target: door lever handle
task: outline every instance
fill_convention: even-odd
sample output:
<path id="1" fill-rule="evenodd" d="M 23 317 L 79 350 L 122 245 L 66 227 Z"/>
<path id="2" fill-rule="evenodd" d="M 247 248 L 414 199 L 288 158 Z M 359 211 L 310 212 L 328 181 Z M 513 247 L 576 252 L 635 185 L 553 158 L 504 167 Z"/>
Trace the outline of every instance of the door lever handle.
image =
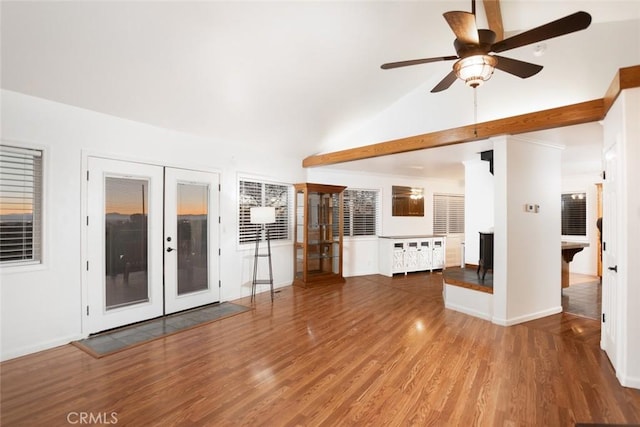
<path id="1" fill-rule="evenodd" d="M 166 251 L 169 252 L 171 252 L 175 250 L 174 248 L 168 247 L 167 247 Z"/>
<path id="2" fill-rule="evenodd" d="M 617 272 L 618 271 L 617 268 L 617 264 L 616 266 L 610 267 L 608 267 L 608 271 L 609 270 Z"/>

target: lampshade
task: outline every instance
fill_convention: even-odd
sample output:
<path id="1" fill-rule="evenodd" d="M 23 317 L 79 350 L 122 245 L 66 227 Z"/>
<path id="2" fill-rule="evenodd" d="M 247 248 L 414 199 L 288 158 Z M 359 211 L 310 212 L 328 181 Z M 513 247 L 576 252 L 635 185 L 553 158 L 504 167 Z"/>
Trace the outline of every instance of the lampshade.
<path id="1" fill-rule="evenodd" d="M 488 55 L 475 55 L 460 59 L 454 64 L 453 68 L 457 77 L 464 81 L 469 86 L 474 88 L 480 85 L 491 77 L 498 60 L 492 56 Z"/>
<path id="2" fill-rule="evenodd" d="M 250 223 L 255 224 L 266 224 L 275 223 L 276 219 L 275 211 L 275 207 L 251 207 L 250 210 Z"/>

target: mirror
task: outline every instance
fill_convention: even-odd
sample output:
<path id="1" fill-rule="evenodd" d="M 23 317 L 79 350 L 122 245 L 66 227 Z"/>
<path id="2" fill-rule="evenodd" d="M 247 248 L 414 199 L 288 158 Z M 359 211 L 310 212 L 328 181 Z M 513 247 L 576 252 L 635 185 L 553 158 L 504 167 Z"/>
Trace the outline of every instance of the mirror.
<path id="1" fill-rule="evenodd" d="M 424 216 L 424 192 L 423 188 L 418 188 L 402 186 L 392 186 L 392 216 Z"/>

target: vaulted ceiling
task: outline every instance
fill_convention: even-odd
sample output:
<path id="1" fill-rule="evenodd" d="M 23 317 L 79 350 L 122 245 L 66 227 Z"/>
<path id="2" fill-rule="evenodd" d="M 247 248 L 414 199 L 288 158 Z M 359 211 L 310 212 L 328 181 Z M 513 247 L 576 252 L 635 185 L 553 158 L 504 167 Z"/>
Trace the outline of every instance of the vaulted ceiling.
<path id="1" fill-rule="evenodd" d="M 301 159 L 315 153 L 353 147 L 488 120 L 602 97 L 618 67 L 640 64 L 640 1 L 547 1 L 501 0 L 504 29 L 507 36 L 585 9 L 594 19 L 588 30 L 547 41 L 543 56 L 534 56 L 535 45 L 512 50 L 509 56 L 545 66 L 541 73 L 525 81 L 498 71 L 473 97 L 473 91 L 458 81 L 448 90 L 434 95 L 428 92 L 450 70 L 451 62 L 422 65 L 393 70 L 380 70 L 382 62 L 456 54 L 452 45 L 454 36 L 441 14 L 451 10 L 470 10 L 470 1 L 411 1 L 183 2 L 1 2 L 2 88 L 170 129 L 210 137 L 214 140 L 287 151 Z M 425 176 L 443 165 L 439 174 L 459 173 L 446 168 L 447 162 L 459 163 L 466 149 L 461 147 L 452 151 L 436 150 L 424 157 L 384 159 L 341 167 Z M 585 143 L 597 125 L 565 135 L 559 132 L 530 136 L 567 145 Z M 479 0 L 478 27 L 488 26 Z"/>

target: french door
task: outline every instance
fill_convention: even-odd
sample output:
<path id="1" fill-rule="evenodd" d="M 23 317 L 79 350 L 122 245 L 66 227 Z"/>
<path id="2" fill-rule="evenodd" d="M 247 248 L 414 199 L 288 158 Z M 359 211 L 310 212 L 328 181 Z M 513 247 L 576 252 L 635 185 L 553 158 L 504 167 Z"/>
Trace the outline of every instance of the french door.
<path id="1" fill-rule="evenodd" d="M 217 226 L 218 222 L 218 176 L 210 173 L 170 168 L 165 168 L 165 211 L 164 232 L 165 287 L 164 291 L 165 301 L 165 313 L 172 313 L 212 302 L 219 301 L 218 240 Z"/>
<path id="2" fill-rule="evenodd" d="M 87 217 L 87 332 L 93 333 L 125 325 L 213 302 L 219 301 L 218 238 L 218 175 L 214 174 L 124 161 L 90 157 L 88 161 Z"/>

